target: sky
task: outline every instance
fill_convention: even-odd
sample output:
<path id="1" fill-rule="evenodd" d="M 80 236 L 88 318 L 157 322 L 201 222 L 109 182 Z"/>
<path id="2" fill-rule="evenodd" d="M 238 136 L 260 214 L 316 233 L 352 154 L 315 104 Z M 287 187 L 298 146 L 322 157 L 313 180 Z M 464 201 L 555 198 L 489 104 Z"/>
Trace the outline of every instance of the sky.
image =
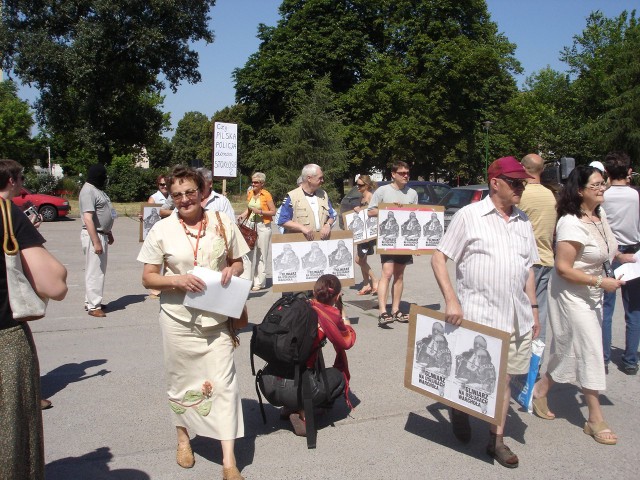
<path id="1" fill-rule="evenodd" d="M 275 27 L 279 18 L 278 11 L 281 0 L 218 0 L 210 13 L 215 40 L 212 44 L 198 43 L 193 46 L 200 55 L 201 82 L 194 85 L 183 83 L 174 94 L 167 88 L 163 110 L 171 113 L 171 122 L 173 129 L 186 112 L 197 111 L 211 117 L 215 112 L 235 103 L 235 92 L 231 75 L 234 69 L 243 66 L 250 55 L 258 50 L 257 28 L 260 23 Z M 586 19 L 592 11 L 600 10 L 608 17 L 617 16 L 624 10 L 640 9 L 640 0 L 487 0 L 488 9 L 493 21 L 497 23 L 499 32 L 505 34 L 509 40 L 517 45 L 516 58 L 521 62 L 524 72 L 516 79 L 520 87 L 527 77 L 548 65 L 559 71 L 565 71 L 566 67 L 558 58 L 563 47 L 572 45 L 573 36 L 581 33 L 586 24 Z M 23 87 L 19 91 L 20 97 L 32 101 L 36 98 L 37 91 Z M 167 136 L 174 135 L 170 131 Z"/>

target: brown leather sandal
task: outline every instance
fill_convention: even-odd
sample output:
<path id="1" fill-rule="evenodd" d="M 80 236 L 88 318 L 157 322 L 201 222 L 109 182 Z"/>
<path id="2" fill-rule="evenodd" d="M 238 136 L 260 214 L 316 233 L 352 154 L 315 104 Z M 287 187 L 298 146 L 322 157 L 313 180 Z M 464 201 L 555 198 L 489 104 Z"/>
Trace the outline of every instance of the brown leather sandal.
<path id="1" fill-rule="evenodd" d="M 489 456 L 493 458 L 501 465 L 507 468 L 517 468 L 519 465 L 519 460 L 516 454 L 511 451 L 510 448 L 501 441 L 499 445 L 496 445 L 496 439 L 504 435 L 497 435 L 491 432 L 490 437 L 490 443 L 487 445 L 486 452 Z"/>

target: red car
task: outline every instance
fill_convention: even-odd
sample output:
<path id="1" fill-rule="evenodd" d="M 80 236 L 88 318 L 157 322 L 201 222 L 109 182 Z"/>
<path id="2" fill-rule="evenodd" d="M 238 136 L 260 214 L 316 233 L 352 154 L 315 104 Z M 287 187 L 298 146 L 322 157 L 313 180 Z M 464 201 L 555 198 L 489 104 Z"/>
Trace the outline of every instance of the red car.
<path id="1" fill-rule="evenodd" d="M 59 217 L 66 216 L 70 210 L 70 206 L 68 201 L 61 197 L 43 194 L 32 193 L 27 188 L 22 188 L 21 193 L 13 198 L 13 202 L 24 210 L 30 206 L 34 206 L 42 216 L 44 221 L 52 221 Z"/>

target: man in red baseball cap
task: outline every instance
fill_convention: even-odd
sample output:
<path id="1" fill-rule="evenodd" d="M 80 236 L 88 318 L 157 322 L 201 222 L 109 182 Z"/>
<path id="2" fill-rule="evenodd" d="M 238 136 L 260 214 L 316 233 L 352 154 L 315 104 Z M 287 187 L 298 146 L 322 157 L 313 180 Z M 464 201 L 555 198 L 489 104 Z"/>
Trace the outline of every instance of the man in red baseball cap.
<path id="1" fill-rule="evenodd" d="M 495 416 L 501 410 L 500 424 L 490 426 L 490 438 L 485 452 L 508 469 L 519 466 L 519 458 L 504 444 L 503 435 L 511 394 L 509 383 L 511 376 L 527 373 L 529 369 L 532 339 L 538 336 L 539 325 L 533 265 L 540 262 L 531 223 L 525 213 L 515 207 L 524 191 L 524 179 L 532 178 L 514 157 L 504 157 L 493 162 L 488 169 L 490 195 L 481 201 L 465 206 L 456 213 L 432 257 L 432 268 L 445 300 L 445 322 L 460 326 L 462 318 L 508 332 L 510 338 L 504 391 L 497 392 Z M 465 444 L 471 440 L 471 430 L 467 413 L 452 408 L 451 419 L 454 435 Z M 456 276 L 457 290 L 453 288 L 446 265 L 448 258 L 456 263 Z M 479 406 L 461 401 L 459 402 L 468 408 L 482 413 L 484 405 Z"/>

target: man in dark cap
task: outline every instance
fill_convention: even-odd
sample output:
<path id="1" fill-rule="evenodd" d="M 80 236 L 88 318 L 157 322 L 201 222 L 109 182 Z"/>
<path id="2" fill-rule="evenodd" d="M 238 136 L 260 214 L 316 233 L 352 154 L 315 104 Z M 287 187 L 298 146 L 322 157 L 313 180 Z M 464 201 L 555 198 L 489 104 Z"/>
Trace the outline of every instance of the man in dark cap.
<path id="1" fill-rule="evenodd" d="M 96 164 L 89 168 L 87 179 L 79 194 L 79 206 L 83 227 L 81 233 L 81 240 L 83 252 L 85 256 L 85 308 L 90 316 L 97 317 L 106 317 L 102 307 L 103 292 L 108 256 L 108 246 L 114 243 L 112 228 L 116 214 L 108 196 L 103 190 L 107 181 L 107 175 L 106 168 L 101 164 Z"/>

